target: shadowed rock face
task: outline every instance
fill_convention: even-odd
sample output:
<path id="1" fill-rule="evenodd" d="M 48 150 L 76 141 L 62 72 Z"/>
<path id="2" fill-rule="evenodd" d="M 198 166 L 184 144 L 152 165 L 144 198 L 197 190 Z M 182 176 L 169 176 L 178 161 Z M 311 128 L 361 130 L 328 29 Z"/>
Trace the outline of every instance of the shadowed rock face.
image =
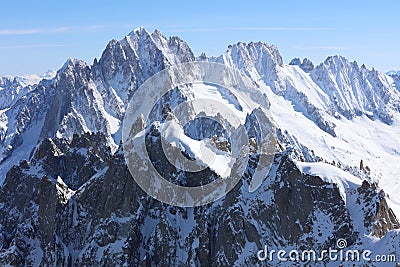
<path id="1" fill-rule="evenodd" d="M 315 223 L 315 211 L 321 211 L 323 215 L 331 219 L 334 225 L 331 240 L 327 240 L 327 243 L 333 245 L 335 240 L 339 238 L 344 238 L 350 242 L 354 242 L 356 238 L 353 228 L 350 215 L 343 200 L 340 196 L 339 191 L 337 187 L 323 181 L 319 177 L 301 174 L 292 162 L 287 157 L 281 162 L 280 169 L 284 172 L 280 174 L 280 180 L 276 181 L 274 187 L 274 196 L 276 203 L 276 209 L 278 214 L 280 227 L 279 232 L 285 240 L 289 240 L 294 243 L 305 238 L 309 244 L 319 242 L 313 237 L 308 235 L 313 227 L 318 227 Z"/>
<path id="2" fill-rule="evenodd" d="M 386 200 L 386 196 L 385 192 L 381 189 L 377 194 L 378 189 L 376 184 L 371 184 L 366 181 L 364 181 L 362 185 L 358 190 L 360 197 L 358 201 L 366 206 L 364 220 L 364 224 L 366 228 L 372 229 L 372 234 L 380 238 L 385 235 L 389 231 L 395 229 L 399 229 L 400 225 L 398 220 L 391 209 L 389 208 Z"/>
<path id="3" fill-rule="evenodd" d="M 243 265 L 251 266 L 259 264 L 256 257 L 257 250 L 265 245 L 272 248 L 293 245 L 305 249 L 324 249 L 334 245 L 336 238 L 345 238 L 351 246 L 358 238 L 358 233 L 354 231 L 350 214 L 336 186 L 325 182 L 318 177 L 302 174 L 291 160 L 288 150 L 277 155 L 270 173 L 258 190 L 252 193 L 247 191 L 251 175 L 258 159 L 256 154 L 250 157 L 247 170 L 242 179 L 232 191 L 221 200 L 205 206 L 194 208 L 179 208 L 158 202 L 143 192 L 133 180 L 125 164 L 123 154 L 119 149 L 113 156 L 106 144 L 104 134 L 93 134 L 75 135 L 71 141 L 47 139 L 43 141 L 36 151 L 30 163 L 25 161 L 11 169 L 0 192 L 0 263 L 21 265 L 42 264 L 69 266 L 91 266 L 123 264 L 137 265 L 141 264 L 170 266 L 199 264 L 204 265 L 232 265 L 239 262 Z M 371 212 L 379 222 L 372 225 L 372 231 L 378 236 L 398 227 L 396 219 L 385 203 L 385 197 L 372 186 L 363 185 L 358 189 L 360 200 L 370 203 L 369 197 L 380 200 Z M 161 149 L 156 138 L 148 147 L 151 151 Z M 161 158 L 156 164 L 160 167 L 169 163 Z M 324 218 L 330 221 L 330 228 L 324 228 Z M 203 175 L 215 175 L 209 170 L 204 170 Z M 182 179 L 190 180 L 194 178 L 187 174 Z M 60 166 L 55 169 L 48 166 Z M 42 253 L 33 254 L 36 250 Z"/>

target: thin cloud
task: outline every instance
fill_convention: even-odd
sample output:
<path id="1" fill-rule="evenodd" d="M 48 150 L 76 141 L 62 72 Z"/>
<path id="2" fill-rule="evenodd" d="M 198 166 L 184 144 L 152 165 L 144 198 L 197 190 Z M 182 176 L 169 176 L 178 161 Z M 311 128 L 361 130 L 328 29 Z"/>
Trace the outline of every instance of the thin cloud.
<path id="1" fill-rule="evenodd" d="M 168 32 L 182 33 L 195 32 L 212 32 L 233 31 L 326 31 L 335 30 L 332 28 L 310 27 L 218 27 L 214 28 L 164 28 L 163 31 Z"/>
<path id="2" fill-rule="evenodd" d="M 98 32 L 104 30 L 118 28 L 132 28 L 132 26 L 127 24 L 116 25 L 114 24 L 107 25 L 101 24 L 97 24 L 95 25 L 89 25 L 74 27 L 63 27 L 51 28 L 47 28 L 15 29 L 0 29 L 0 36 L 23 35 L 46 34 L 71 33 L 88 32 Z"/>
<path id="3" fill-rule="evenodd" d="M 15 29 L 0 29 L 0 36 L 15 35 L 23 35 L 46 34 L 50 34 L 70 32 L 92 32 L 99 31 L 112 28 L 123 28 L 127 27 L 132 28 L 131 24 L 123 24 L 119 25 L 90 25 L 78 27 L 65 27 L 49 28 Z M 162 29 L 165 32 L 183 33 L 194 32 L 212 32 L 235 31 L 315 31 L 334 30 L 331 28 L 305 27 L 225 27 L 203 28 L 178 28 L 170 27 Z"/>
<path id="4" fill-rule="evenodd" d="M 60 44 L 28 44 L 26 45 L 16 45 L 10 46 L 12 45 L 4 46 L 0 46 L 0 49 L 5 49 L 22 48 L 42 48 L 59 47 L 64 47 L 68 45 Z"/>
<path id="5" fill-rule="evenodd" d="M 210 32 L 227 31 L 231 29 L 229 28 L 193 28 L 187 29 L 177 28 L 173 28 L 171 29 L 161 29 L 162 32 L 175 33 L 195 33 L 206 32 Z"/>
<path id="6" fill-rule="evenodd" d="M 317 31 L 334 30 L 333 28 L 329 28 L 313 27 L 239 27 L 238 30 L 253 31 Z"/>
<path id="7" fill-rule="evenodd" d="M 344 46 L 295 46 L 292 48 L 299 50 L 314 50 L 331 51 L 333 50 L 338 51 L 346 50 L 350 49 L 350 47 Z"/>
<path id="8" fill-rule="evenodd" d="M 58 33 L 66 32 L 71 28 L 65 27 L 59 27 L 57 28 L 50 28 L 44 29 L 46 28 L 30 29 L 0 29 L 0 35 L 26 35 L 39 34 Z"/>

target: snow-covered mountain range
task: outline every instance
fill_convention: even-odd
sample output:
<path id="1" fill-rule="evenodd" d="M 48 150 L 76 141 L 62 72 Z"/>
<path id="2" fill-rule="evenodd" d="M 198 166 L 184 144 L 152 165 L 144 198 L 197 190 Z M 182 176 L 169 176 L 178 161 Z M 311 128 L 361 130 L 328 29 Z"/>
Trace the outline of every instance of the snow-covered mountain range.
<path id="1" fill-rule="evenodd" d="M 385 73 L 388 75 L 391 76 L 400 76 L 400 71 L 396 71 L 392 70 Z"/>
<path id="2" fill-rule="evenodd" d="M 344 238 L 353 249 L 370 249 L 375 253 L 395 254 L 400 261 L 400 195 L 400 168 L 397 163 L 400 157 L 400 78 L 393 73 L 385 74 L 374 69 L 370 70 L 341 56 L 331 56 L 318 65 L 308 60 L 295 59 L 285 65 L 278 48 L 261 42 L 245 44 L 241 42 L 229 46 L 226 52 L 218 57 L 195 56 L 187 43 L 177 37 L 166 38 L 157 30 L 152 33 L 139 27 L 121 40 L 111 40 L 99 59 L 90 64 L 76 59 L 69 59 L 51 79 L 44 79 L 32 85 L 27 80 L 0 78 L 0 199 L 0 264 L 65 266 L 134 265 L 138 264 L 179 266 L 199 265 L 264 265 L 257 260 L 256 253 L 266 245 L 272 248 L 324 249 L 335 244 L 337 239 Z M 242 181 L 225 197 L 211 204 L 194 208 L 179 208 L 156 201 L 144 193 L 135 183 L 126 167 L 120 143 L 122 136 L 122 123 L 127 106 L 135 91 L 151 76 L 170 66 L 195 60 L 220 63 L 238 70 L 252 80 L 268 101 L 258 103 L 269 109 L 277 130 L 277 150 L 271 170 L 255 193 L 247 190 L 259 156 L 251 151 L 247 170 Z M 147 149 L 157 157 L 153 165 L 185 185 L 193 178 L 202 181 L 220 176 L 216 169 L 209 168 L 194 176 L 183 174 L 159 155 L 162 128 L 143 124 L 151 140 Z M 222 91 L 205 85 L 179 88 L 167 99 L 172 108 L 184 100 L 204 96 L 224 99 L 243 113 L 243 124 L 250 123 L 252 110 L 247 111 Z M 197 121 L 185 130 L 185 138 L 174 142 L 182 142 L 194 154 L 191 144 L 197 139 L 207 138 L 215 125 Z M 341 262 L 321 262 L 321 266 L 339 266 Z"/>

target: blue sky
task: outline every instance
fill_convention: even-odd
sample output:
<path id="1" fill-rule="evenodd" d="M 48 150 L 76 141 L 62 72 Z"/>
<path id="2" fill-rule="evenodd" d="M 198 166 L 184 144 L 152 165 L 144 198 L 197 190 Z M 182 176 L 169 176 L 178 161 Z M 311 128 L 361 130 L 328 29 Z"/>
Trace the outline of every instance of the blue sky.
<path id="1" fill-rule="evenodd" d="M 309 57 L 315 64 L 321 62 L 329 55 L 341 54 L 370 68 L 374 67 L 382 71 L 400 69 L 399 36 L 400 18 L 400 1 L 283 1 L 159 1 L 54 1 L 5 1 L 1 2 L 0 35 L 0 75 L 17 75 L 44 72 L 49 69 L 59 69 L 69 57 L 79 58 L 91 63 L 95 57 L 99 57 L 108 42 L 112 39 L 121 39 L 136 27 L 143 26 L 152 32 L 157 27 L 166 36 L 177 35 L 187 42 L 197 56 L 204 51 L 208 55 L 218 56 L 224 52 L 229 44 L 238 42 L 263 41 L 278 47 L 286 64 L 294 57 Z"/>

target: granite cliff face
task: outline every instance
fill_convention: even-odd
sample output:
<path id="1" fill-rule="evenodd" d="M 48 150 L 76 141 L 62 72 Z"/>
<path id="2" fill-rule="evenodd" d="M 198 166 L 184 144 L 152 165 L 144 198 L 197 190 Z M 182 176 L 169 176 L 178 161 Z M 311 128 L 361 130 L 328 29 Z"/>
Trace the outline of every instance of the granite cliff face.
<path id="1" fill-rule="evenodd" d="M 250 193 L 249 186 L 260 156 L 257 152 L 257 130 L 251 128 L 253 117 L 248 113 L 245 125 L 254 138 L 247 149 L 249 156 L 246 171 L 239 183 L 223 198 L 211 204 L 194 208 L 180 208 L 162 203 L 147 195 L 136 183 L 126 165 L 121 144 L 121 125 L 129 101 L 135 92 L 149 77 L 170 66 L 197 60 L 188 45 L 177 37 L 166 38 L 158 31 L 151 33 L 140 27 L 120 40 L 111 40 L 101 57 L 91 65 L 76 59 L 68 60 L 53 79 L 25 88 L 9 80 L 0 79 L 1 92 L 0 106 L 0 265 L 29 266 L 189 266 L 194 265 L 227 266 L 264 266 L 257 258 L 257 251 L 267 246 L 272 249 L 313 249 L 320 251 L 329 247 L 335 248 L 337 239 L 346 239 L 349 248 L 370 249 L 385 247 L 387 254 L 394 253 L 400 258 L 398 249 L 400 242 L 397 200 L 391 190 L 389 173 L 380 173 L 380 168 L 399 157 L 400 145 L 394 141 L 388 144 L 370 133 L 379 126 L 389 132 L 398 130 L 400 94 L 396 78 L 366 68 L 339 56 L 331 57 L 316 67 L 308 60 L 294 60 L 286 66 L 277 48 L 263 43 L 234 44 L 220 57 L 201 56 L 198 60 L 221 63 L 238 69 L 250 78 L 268 100 L 264 108 L 270 109 L 277 128 L 277 142 L 273 165 L 257 190 Z M 155 166 L 178 184 L 207 183 L 218 177 L 218 173 L 209 168 L 195 174 L 183 173 L 162 156 L 160 128 L 143 123 L 137 126 L 147 130 L 147 148 Z M 185 134 L 196 140 L 219 137 L 218 150 L 229 152 L 232 139 L 211 120 L 196 120 L 184 126 Z M 194 95 L 190 86 L 177 89 L 163 100 L 173 107 Z M 379 152 L 369 152 L 369 147 L 344 130 L 360 121 L 369 144 Z M 163 120 L 163 102 L 153 108 L 152 122 Z M 212 94 L 235 104 L 237 100 L 219 89 Z M 366 166 L 357 163 L 363 158 Z M 138 161 L 137 169 L 145 167 Z"/>

